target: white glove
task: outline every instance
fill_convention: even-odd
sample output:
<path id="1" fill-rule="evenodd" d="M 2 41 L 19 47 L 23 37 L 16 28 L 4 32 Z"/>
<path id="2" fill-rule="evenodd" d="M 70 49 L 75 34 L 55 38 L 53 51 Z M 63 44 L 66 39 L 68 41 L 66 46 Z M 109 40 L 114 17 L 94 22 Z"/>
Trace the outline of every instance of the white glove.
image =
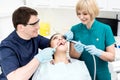
<path id="1" fill-rule="evenodd" d="M 55 48 L 49 48 L 51 47 L 47 48 L 46 48 L 40 51 L 35 57 L 36 58 L 42 63 L 52 60 L 52 55 L 54 54 L 55 50 Z"/>
<path id="2" fill-rule="evenodd" d="M 64 36 L 65 37 L 67 41 L 69 41 L 73 39 L 73 32 L 71 31 L 69 31 L 65 33 Z"/>
<path id="3" fill-rule="evenodd" d="M 81 54 L 83 52 L 85 45 L 83 44 L 79 41 L 80 42 L 75 42 L 75 43 L 74 47 L 77 52 Z"/>
<path id="4" fill-rule="evenodd" d="M 96 48 L 94 45 L 87 45 L 89 46 L 85 46 L 86 51 L 88 51 L 91 55 L 95 55 L 99 57 L 100 56 L 101 56 L 104 51 L 101 50 Z"/>

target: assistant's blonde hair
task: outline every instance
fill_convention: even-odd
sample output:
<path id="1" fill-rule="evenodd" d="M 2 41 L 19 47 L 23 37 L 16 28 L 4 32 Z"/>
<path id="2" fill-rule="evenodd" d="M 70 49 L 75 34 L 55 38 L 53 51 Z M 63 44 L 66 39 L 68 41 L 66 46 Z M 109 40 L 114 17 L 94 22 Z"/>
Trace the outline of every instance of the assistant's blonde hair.
<path id="1" fill-rule="evenodd" d="M 90 15 L 92 20 L 93 19 L 97 16 L 98 16 L 99 12 L 99 9 L 97 5 L 96 0 L 79 0 L 76 6 L 76 12 L 78 15 L 78 11 L 84 10 L 88 12 Z"/>

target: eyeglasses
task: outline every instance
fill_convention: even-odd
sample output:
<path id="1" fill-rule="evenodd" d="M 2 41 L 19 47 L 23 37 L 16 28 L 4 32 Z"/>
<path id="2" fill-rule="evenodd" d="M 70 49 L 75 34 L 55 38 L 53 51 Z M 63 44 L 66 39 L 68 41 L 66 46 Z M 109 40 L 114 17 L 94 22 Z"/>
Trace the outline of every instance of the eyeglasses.
<path id="1" fill-rule="evenodd" d="M 34 26 L 38 24 L 40 20 L 39 18 L 36 22 L 27 24 L 28 25 Z"/>

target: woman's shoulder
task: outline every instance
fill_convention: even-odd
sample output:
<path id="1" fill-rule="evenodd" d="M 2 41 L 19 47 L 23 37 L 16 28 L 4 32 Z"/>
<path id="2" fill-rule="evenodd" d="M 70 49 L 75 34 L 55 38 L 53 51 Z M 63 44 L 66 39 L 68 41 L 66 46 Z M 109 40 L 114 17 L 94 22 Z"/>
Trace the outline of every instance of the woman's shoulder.
<path id="1" fill-rule="evenodd" d="M 105 28 L 110 27 L 109 25 L 104 23 L 97 20 L 95 20 L 95 22 L 98 26 L 102 27 L 101 26 Z"/>
<path id="2" fill-rule="evenodd" d="M 71 27 L 72 32 L 73 31 L 79 30 L 82 26 L 85 26 L 81 23 L 79 23 L 74 25 Z"/>
<path id="3" fill-rule="evenodd" d="M 84 24 L 80 23 L 79 23 L 74 25 L 73 24 L 72 28 L 81 26 L 82 25 Z"/>

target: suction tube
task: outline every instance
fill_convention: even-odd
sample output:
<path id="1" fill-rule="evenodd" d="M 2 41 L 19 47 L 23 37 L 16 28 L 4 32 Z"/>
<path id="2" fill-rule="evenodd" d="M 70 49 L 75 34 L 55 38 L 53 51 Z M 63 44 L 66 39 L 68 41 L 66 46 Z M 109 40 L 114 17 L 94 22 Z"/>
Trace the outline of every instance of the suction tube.
<path id="1" fill-rule="evenodd" d="M 77 41 L 72 40 L 74 35 L 73 36 L 73 32 L 72 31 L 68 31 L 64 36 L 65 37 L 67 41 L 75 43 L 77 43 Z M 94 79 L 92 80 L 96 80 L 96 60 L 94 55 L 92 55 L 94 64 Z M 85 46 L 87 45 L 82 44 Z"/>

